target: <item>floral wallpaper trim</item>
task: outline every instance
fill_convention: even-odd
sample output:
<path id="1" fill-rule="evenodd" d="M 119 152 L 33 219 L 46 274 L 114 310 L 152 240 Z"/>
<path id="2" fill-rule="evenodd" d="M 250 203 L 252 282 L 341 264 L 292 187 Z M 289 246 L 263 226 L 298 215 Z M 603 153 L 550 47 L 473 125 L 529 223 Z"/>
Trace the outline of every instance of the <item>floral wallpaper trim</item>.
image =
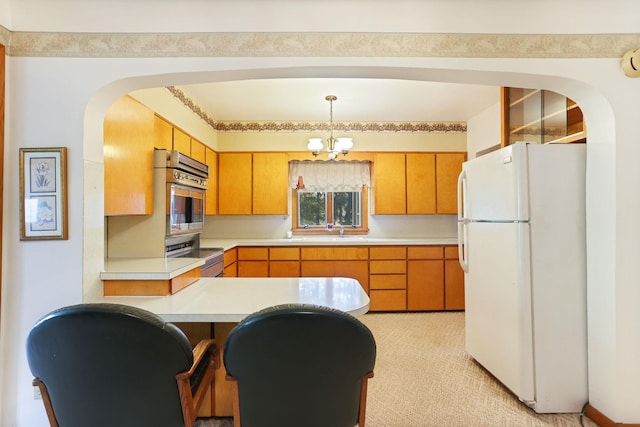
<path id="1" fill-rule="evenodd" d="M 489 34 L 421 33 L 218 33 L 74 33 L 12 32 L 7 52 L 11 56 L 56 57 L 299 57 L 408 57 L 545 58 L 606 58 L 621 57 L 623 53 L 640 45 L 640 34 Z"/>
<path id="2" fill-rule="evenodd" d="M 303 131 L 330 131 L 330 123 L 322 122 L 313 123 L 307 122 L 227 122 L 217 121 L 212 118 L 200 107 L 182 91 L 174 86 L 164 87 L 175 97 L 216 131 L 221 132 L 273 132 L 284 131 L 288 132 Z M 333 122 L 333 129 L 340 132 L 412 132 L 435 133 L 466 133 L 467 125 L 463 122 L 405 122 L 395 123 L 391 122 L 377 123 L 368 122 L 364 123 L 356 122 L 347 123 Z"/>

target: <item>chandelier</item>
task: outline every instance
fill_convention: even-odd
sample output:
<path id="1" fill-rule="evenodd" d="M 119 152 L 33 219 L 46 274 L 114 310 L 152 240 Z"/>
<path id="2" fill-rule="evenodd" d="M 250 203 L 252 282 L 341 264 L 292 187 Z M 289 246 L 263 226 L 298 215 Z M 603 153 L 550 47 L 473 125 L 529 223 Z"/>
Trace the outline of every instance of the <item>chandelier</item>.
<path id="1" fill-rule="evenodd" d="M 333 95 L 327 95 L 324 99 L 330 102 L 330 135 L 327 139 L 327 146 L 326 150 L 328 153 L 329 160 L 334 160 L 341 153 L 346 156 L 353 145 L 352 138 L 346 137 L 334 138 L 333 133 L 333 101 L 337 101 L 337 97 Z M 316 158 L 323 149 L 322 138 L 310 138 L 307 147 Z"/>

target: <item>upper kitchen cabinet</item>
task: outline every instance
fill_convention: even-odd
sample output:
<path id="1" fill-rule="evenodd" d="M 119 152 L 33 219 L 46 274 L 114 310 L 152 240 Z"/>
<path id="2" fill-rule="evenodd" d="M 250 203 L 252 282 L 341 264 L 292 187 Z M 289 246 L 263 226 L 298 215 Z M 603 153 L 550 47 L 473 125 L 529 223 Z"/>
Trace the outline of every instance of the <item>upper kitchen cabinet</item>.
<path id="1" fill-rule="evenodd" d="M 173 149 L 187 155 L 187 156 L 191 156 L 191 136 L 178 128 L 174 127 L 173 132 Z"/>
<path id="2" fill-rule="evenodd" d="M 168 122 L 161 117 L 155 114 L 154 119 L 154 132 L 155 148 L 168 150 L 172 150 L 173 144 L 173 128 L 172 124 Z"/>
<path id="3" fill-rule="evenodd" d="M 153 174 L 155 130 L 155 113 L 129 96 L 124 96 L 114 103 L 105 116 L 104 127 L 104 207 L 105 215 L 149 215 L 153 213 Z"/>
<path id="4" fill-rule="evenodd" d="M 196 160 L 200 161 L 202 163 L 206 163 L 206 145 L 201 142 L 191 137 L 190 148 L 190 156 Z"/>
<path id="5" fill-rule="evenodd" d="M 462 168 L 462 164 L 466 157 L 466 153 L 457 152 L 425 153 L 379 153 L 375 155 L 373 170 L 374 214 L 455 214 L 457 210 L 457 178 Z"/>
<path id="6" fill-rule="evenodd" d="M 568 98 L 552 91 L 502 87 L 501 91 L 502 113 L 502 146 L 510 145 L 518 141 L 525 141 L 537 143 L 555 143 L 586 142 L 586 133 L 582 112 L 575 102 Z"/>
<path id="7" fill-rule="evenodd" d="M 252 214 L 281 214 L 286 215 L 288 212 L 288 157 L 286 153 L 253 153 L 253 184 L 252 188 L 253 204 Z"/>
<path id="8" fill-rule="evenodd" d="M 376 153 L 374 158 L 373 171 L 374 209 L 374 214 L 406 214 L 406 178 L 405 171 L 406 169 L 404 153 Z"/>
<path id="9" fill-rule="evenodd" d="M 436 213 L 441 214 L 457 214 L 457 179 L 462 170 L 462 165 L 466 158 L 466 153 L 456 152 L 450 152 L 446 153 L 436 153 Z"/>
<path id="10" fill-rule="evenodd" d="M 216 215 L 218 212 L 218 174 L 217 172 L 218 168 L 217 153 L 208 147 L 205 147 L 205 162 L 209 168 L 208 186 L 205 195 L 205 215 Z"/>
<path id="11" fill-rule="evenodd" d="M 218 154 L 218 203 L 219 201 L 218 212 L 223 215 L 226 214 L 251 214 L 252 200 L 252 153 L 226 153 L 222 152 Z"/>
<path id="12" fill-rule="evenodd" d="M 218 153 L 218 174 L 219 178 L 218 209 L 219 214 L 288 214 L 288 158 L 286 153 Z"/>

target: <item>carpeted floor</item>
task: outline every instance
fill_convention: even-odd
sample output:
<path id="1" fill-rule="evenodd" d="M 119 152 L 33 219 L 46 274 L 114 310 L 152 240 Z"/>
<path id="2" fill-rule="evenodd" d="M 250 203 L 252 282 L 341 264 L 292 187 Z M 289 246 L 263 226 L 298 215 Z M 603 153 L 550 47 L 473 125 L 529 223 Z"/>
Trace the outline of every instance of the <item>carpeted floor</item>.
<path id="1" fill-rule="evenodd" d="M 596 427 L 595 423 L 585 417 L 581 420 L 580 414 L 537 414 L 520 402 L 503 386 L 467 355 L 464 350 L 464 312 L 436 312 L 432 313 L 370 313 L 359 318 L 372 330 L 376 339 L 378 351 L 374 376 L 369 382 L 366 423 L 367 427 L 419 427 L 510 426 L 519 427 L 554 426 L 575 426 Z M 196 422 L 196 427 L 233 427 L 231 419 L 203 419 Z"/>

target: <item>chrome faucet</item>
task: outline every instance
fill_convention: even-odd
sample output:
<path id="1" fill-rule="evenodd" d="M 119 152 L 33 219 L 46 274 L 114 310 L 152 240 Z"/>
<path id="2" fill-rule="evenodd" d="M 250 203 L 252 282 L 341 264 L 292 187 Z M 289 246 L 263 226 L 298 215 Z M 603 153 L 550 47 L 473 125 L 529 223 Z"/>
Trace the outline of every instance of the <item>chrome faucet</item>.
<path id="1" fill-rule="evenodd" d="M 344 226 L 341 225 L 340 228 L 339 233 L 340 237 L 344 237 Z"/>

